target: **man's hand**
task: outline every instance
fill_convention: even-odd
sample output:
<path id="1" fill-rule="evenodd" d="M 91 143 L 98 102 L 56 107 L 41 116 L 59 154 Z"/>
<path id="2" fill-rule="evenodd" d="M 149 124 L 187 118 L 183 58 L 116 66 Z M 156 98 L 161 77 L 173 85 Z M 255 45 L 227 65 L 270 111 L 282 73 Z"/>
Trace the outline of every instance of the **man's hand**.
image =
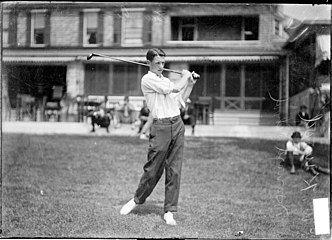
<path id="1" fill-rule="evenodd" d="M 189 84 L 187 83 L 194 83 L 193 77 L 191 73 L 187 70 L 182 70 L 181 77 L 181 79 L 177 81 L 172 92 L 175 93 L 177 93 L 181 91 Z"/>
<path id="2" fill-rule="evenodd" d="M 193 71 L 191 74 L 191 78 L 192 76 L 191 80 L 193 84 L 195 84 L 197 80 L 197 78 L 198 80 L 200 76 L 196 73 Z"/>
<path id="3" fill-rule="evenodd" d="M 186 78 L 188 81 L 189 82 L 195 84 L 197 80 L 199 77 L 199 75 L 193 71 L 191 74 L 188 70 L 183 70 L 182 73 L 182 77 Z"/>
<path id="4" fill-rule="evenodd" d="M 182 78 L 187 78 L 188 80 L 191 76 L 192 77 L 190 72 L 187 70 L 182 70 Z"/>

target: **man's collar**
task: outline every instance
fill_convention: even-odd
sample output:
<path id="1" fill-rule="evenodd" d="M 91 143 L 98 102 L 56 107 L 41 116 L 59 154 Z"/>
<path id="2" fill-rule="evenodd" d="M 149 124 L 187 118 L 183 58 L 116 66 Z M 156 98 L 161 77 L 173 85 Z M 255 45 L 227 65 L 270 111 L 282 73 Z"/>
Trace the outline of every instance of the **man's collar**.
<path id="1" fill-rule="evenodd" d="M 149 70 L 148 73 L 151 74 L 156 75 L 158 77 L 163 78 L 164 76 L 162 74 L 159 76 L 155 73 Z"/>

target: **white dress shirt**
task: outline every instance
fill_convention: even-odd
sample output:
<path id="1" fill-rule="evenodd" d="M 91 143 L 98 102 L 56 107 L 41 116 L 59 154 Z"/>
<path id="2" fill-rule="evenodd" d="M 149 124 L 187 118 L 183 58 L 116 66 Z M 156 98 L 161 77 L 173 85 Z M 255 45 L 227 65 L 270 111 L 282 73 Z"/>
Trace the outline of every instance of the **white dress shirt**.
<path id="1" fill-rule="evenodd" d="M 293 152 L 293 155 L 300 155 L 301 152 L 304 152 L 305 155 L 310 155 L 312 152 L 313 151 L 311 146 L 310 146 L 306 143 L 302 141 L 298 143 L 297 144 L 292 141 L 294 140 L 289 140 L 286 145 L 287 151 L 292 152 Z"/>
<path id="2" fill-rule="evenodd" d="M 153 118 L 166 118 L 175 116 L 180 115 L 180 107 L 184 103 L 182 99 L 181 94 L 172 92 L 174 88 L 174 83 L 167 78 L 162 75 L 159 77 L 154 73 L 148 70 L 148 73 L 143 76 L 141 82 L 141 87 L 142 91 L 147 103 L 147 105 L 151 113 Z"/>

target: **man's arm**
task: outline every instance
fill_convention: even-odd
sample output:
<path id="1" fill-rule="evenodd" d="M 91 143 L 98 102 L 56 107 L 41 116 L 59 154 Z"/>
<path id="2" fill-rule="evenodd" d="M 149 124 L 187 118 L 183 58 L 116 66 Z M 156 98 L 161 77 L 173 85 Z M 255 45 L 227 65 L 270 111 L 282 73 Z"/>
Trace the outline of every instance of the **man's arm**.
<path id="1" fill-rule="evenodd" d="M 176 81 L 174 84 L 174 88 L 172 92 L 177 93 L 181 91 L 187 86 L 188 82 L 188 80 L 192 78 L 192 77 L 191 73 L 187 70 L 183 70 L 182 72 L 182 76 L 180 80 Z"/>
<path id="2" fill-rule="evenodd" d="M 186 102 L 190 95 L 192 91 L 194 85 L 193 81 L 190 81 L 190 79 L 187 83 L 186 87 L 180 92 L 182 98 L 184 102 Z"/>

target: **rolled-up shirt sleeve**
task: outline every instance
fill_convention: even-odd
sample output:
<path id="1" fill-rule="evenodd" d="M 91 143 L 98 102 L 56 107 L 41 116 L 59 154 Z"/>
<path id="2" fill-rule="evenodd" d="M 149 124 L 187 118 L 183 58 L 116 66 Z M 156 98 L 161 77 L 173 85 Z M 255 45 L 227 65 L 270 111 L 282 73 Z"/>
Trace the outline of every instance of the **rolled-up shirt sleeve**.
<path id="1" fill-rule="evenodd" d="M 169 80 L 168 78 L 164 78 L 162 79 L 156 76 L 157 77 L 152 77 L 151 75 L 147 74 L 142 79 L 142 88 L 144 88 L 145 92 L 156 92 L 162 94 L 168 94 L 172 92 L 174 88 L 174 83 Z"/>
<path id="2" fill-rule="evenodd" d="M 185 107 L 185 103 L 183 99 L 182 100 L 182 95 L 179 93 L 172 93 L 171 92 L 170 97 L 174 99 L 174 101 L 178 104 L 178 108 L 181 108 L 181 105 L 184 109 Z"/>
<path id="3" fill-rule="evenodd" d="M 304 142 L 300 143 L 303 145 L 301 146 L 304 150 L 304 154 L 307 155 L 311 155 L 313 150 L 311 146 L 310 146 Z"/>
<path id="4" fill-rule="evenodd" d="M 288 141 L 286 145 L 286 150 L 289 152 L 296 152 L 297 150 L 294 146 L 291 141 Z"/>

